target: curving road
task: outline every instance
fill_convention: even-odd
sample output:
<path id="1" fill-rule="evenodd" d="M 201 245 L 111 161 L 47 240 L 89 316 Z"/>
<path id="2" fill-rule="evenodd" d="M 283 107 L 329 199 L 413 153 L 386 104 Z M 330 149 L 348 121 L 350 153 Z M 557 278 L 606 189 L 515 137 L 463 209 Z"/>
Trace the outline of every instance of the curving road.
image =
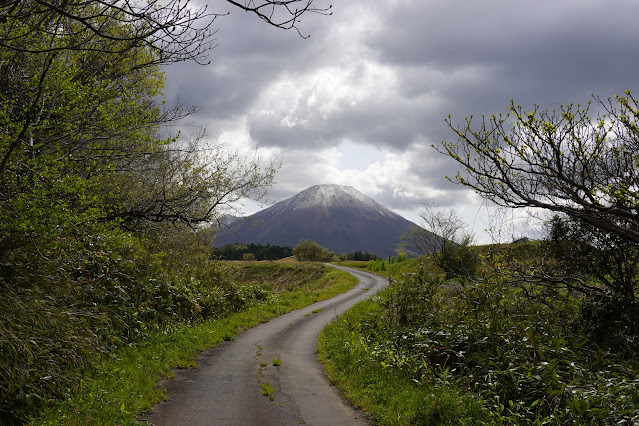
<path id="1" fill-rule="evenodd" d="M 334 266 L 356 276 L 360 283 L 348 292 L 282 316 L 248 330 L 239 335 L 234 342 L 227 342 L 200 355 L 198 359 L 199 369 L 181 370 L 176 372 L 176 379 L 162 382 L 168 390 L 168 401 L 159 404 L 145 419 L 156 425 L 242 425 L 363 425 L 367 424 L 363 413 L 353 408 L 340 397 L 339 393 L 327 380 L 316 356 L 317 338 L 322 328 L 357 302 L 365 299 L 387 284 L 385 278 L 354 269 Z M 270 397 L 262 395 L 262 389 L 267 384 L 274 390 Z M 282 361 L 280 366 L 273 366 L 274 358 Z"/>

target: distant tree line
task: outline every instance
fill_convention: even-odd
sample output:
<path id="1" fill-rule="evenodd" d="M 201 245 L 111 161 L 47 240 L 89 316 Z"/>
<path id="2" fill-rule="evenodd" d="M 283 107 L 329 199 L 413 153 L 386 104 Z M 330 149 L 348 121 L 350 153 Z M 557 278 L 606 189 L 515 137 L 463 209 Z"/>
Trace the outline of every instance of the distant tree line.
<path id="1" fill-rule="evenodd" d="M 366 261 L 375 260 L 379 258 L 375 253 L 371 253 L 367 252 L 362 253 L 361 251 L 356 251 L 351 253 L 347 253 L 339 255 L 340 260 Z"/>
<path id="2" fill-rule="evenodd" d="M 265 245 L 251 243 L 247 245 L 237 244 L 228 244 L 218 248 L 213 248 L 212 253 L 213 257 L 223 260 L 275 260 L 285 258 L 293 255 L 292 248 L 284 246 L 273 245 L 269 244 Z"/>

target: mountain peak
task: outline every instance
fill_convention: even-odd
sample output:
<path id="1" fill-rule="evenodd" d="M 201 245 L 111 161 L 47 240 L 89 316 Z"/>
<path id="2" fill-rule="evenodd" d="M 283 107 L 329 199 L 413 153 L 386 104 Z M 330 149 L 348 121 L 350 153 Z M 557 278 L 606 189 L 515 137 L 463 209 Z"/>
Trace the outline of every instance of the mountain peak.
<path id="1" fill-rule="evenodd" d="M 393 255 L 402 234 L 415 225 L 352 187 L 332 184 L 311 186 L 290 198 L 275 204 L 251 216 L 253 223 L 263 223 L 261 228 L 253 228 L 237 222 L 233 233 L 216 237 L 216 246 L 220 246 L 232 242 L 270 244 L 294 247 L 302 239 L 310 239 L 338 253 L 345 253 L 357 251 L 375 253 L 383 257 Z"/>
<path id="2" fill-rule="evenodd" d="M 342 207 L 354 208 L 358 210 L 374 210 L 383 215 L 391 213 L 388 209 L 351 186 L 347 186 L 335 184 L 323 184 L 310 187 L 287 200 L 284 201 L 285 205 L 295 209 L 302 208 L 311 208 L 315 209 L 320 208 L 324 210 Z"/>

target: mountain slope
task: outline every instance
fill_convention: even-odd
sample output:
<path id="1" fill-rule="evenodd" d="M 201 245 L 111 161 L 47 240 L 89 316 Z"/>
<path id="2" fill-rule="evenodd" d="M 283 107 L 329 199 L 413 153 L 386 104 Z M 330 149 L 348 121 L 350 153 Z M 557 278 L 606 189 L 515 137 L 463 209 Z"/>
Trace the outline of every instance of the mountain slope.
<path id="1" fill-rule="evenodd" d="M 303 239 L 310 239 L 339 254 L 357 251 L 375 253 L 382 257 L 394 255 L 402 234 L 416 224 L 398 215 L 350 186 L 330 185 L 317 185 L 307 189 L 288 199 L 280 202 L 253 215 L 244 220 L 240 219 L 231 225 L 233 232 L 218 233 L 214 244 L 219 247 L 231 243 L 245 243 L 268 244 L 293 247 Z M 262 227 L 251 227 L 248 223 L 261 223 Z"/>

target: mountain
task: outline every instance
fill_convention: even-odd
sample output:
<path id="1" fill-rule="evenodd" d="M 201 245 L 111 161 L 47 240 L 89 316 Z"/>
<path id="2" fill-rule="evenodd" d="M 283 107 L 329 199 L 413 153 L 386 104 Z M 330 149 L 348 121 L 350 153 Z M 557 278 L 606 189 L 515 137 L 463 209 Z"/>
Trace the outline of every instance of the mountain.
<path id="1" fill-rule="evenodd" d="M 402 234 L 412 227 L 416 225 L 373 200 L 350 186 L 330 185 L 317 185 L 307 189 L 288 199 L 277 203 L 244 219 L 238 219 L 229 223 L 230 232 L 219 232 L 215 240 L 215 246 L 220 247 L 232 243 L 244 243 L 267 244 L 294 247 L 303 239 L 310 239 L 339 254 L 358 251 L 374 253 L 381 257 L 387 257 L 397 254 L 395 250 Z"/>

